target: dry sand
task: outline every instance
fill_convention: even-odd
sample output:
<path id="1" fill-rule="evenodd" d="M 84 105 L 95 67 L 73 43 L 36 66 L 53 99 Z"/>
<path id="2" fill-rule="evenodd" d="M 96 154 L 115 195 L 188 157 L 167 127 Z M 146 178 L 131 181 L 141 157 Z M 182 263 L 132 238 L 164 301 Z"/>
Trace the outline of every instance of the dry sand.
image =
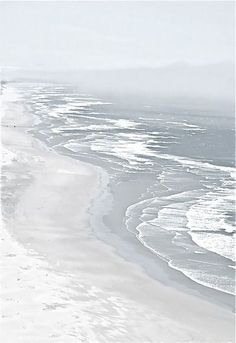
<path id="1" fill-rule="evenodd" d="M 163 285 L 147 276 L 138 265 L 132 264 L 117 256 L 112 248 L 95 238 L 89 226 L 89 207 L 93 198 L 99 195 L 101 189 L 99 168 L 59 155 L 48 149 L 27 132 L 34 120 L 27 114 L 27 109 L 23 107 L 18 96 L 9 88 L 2 97 L 1 111 L 4 115 L 2 122 L 3 165 L 2 170 L 3 227 L 1 231 L 1 313 L 0 336 L 1 342 L 7 343 L 62 342 L 114 343 L 125 342 L 143 343 L 212 342 L 234 342 L 233 331 L 234 316 L 229 310 Z"/>

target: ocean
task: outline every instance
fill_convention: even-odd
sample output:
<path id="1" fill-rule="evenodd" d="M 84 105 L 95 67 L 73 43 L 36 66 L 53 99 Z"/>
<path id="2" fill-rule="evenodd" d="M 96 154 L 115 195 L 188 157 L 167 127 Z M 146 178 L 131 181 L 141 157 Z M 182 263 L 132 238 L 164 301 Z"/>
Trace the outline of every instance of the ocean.
<path id="1" fill-rule="evenodd" d="M 170 109 L 156 110 L 154 105 L 147 104 L 134 108 L 126 107 L 117 100 L 113 101 L 104 97 L 98 97 L 91 94 L 82 94 L 75 86 L 64 84 L 23 82 L 15 85 L 21 94 L 27 110 L 34 114 L 36 121 L 30 132 L 58 152 L 93 164 L 102 168 L 108 177 L 107 196 L 101 197 L 100 202 L 109 202 L 110 206 L 106 206 L 107 210 L 103 217 L 105 225 L 113 225 L 114 236 L 126 231 L 156 258 L 156 264 L 160 259 L 172 270 L 177 270 L 194 282 L 225 293 L 235 294 L 235 176 L 234 143 L 235 128 L 233 116 L 206 111 Z"/>

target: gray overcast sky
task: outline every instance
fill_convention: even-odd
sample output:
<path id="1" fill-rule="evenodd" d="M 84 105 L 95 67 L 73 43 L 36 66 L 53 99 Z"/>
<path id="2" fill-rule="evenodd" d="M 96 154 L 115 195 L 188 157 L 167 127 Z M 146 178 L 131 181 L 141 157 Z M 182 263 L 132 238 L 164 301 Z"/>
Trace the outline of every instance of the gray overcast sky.
<path id="1" fill-rule="evenodd" d="M 0 2 L 0 65 L 4 66 L 34 68 L 57 69 L 69 69 L 102 68 L 153 67 L 178 61 L 194 63 L 211 63 L 234 60 L 234 2 L 171 2 L 167 1 L 159 2 L 48 2 L 11 2 Z"/>

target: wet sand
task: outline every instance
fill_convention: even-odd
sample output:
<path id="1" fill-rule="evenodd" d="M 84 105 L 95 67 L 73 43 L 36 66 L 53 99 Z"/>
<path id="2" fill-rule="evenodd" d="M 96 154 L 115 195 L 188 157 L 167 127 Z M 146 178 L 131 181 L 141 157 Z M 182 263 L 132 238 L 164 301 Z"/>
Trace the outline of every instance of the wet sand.
<path id="1" fill-rule="evenodd" d="M 139 265 L 128 262 L 115 253 L 115 249 L 97 239 L 91 229 L 89 211 L 92 201 L 100 195 L 104 188 L 100 168 L 54 153 L 27 132 L 34 122 L 18 98 L 7 90 L 3 96 L 2 111 L 4 115 L 2 122 L 2 143 L 6 151 L 5 157 L 6 163 L 2 168 L 2 207 L 4 228 L 1 232 L 1 308 L 2 314 L 0 336 L 2 342 L 132 342 L 139 343 L 154 342 L 234 342 L 233 323 L 234 317 L 231 311 L 158 282 L 145 274 Z"/>

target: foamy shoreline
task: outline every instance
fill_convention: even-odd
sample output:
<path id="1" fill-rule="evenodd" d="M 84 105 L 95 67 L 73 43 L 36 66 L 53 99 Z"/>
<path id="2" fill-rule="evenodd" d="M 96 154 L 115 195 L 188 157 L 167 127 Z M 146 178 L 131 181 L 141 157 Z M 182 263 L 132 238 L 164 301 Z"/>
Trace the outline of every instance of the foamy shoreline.
<path id="1" fill-rule="evenodd" d="M 49 151 L 28 134 L 27 130 L 33 122 L 12 91 L 5 99 L 3 124 L 9 126 L 2 129 L 3 147 L 10 151 L 7 160 L 8 164 L 3 171 L 4 179 L 3 200 L 8 191 L 11 200 L 10 217 L 4 218 L 5 226 L 1 232 L 1 308 L 2 316 L 0 328 L 0 336 L 3 342 L 87 342 L 91 343 L 116 342 L 154 343 L 163 342 L 233 342 L 233 315 L 228 311 L 193 296 L 187 295 L 168 287 L 164 286 L 145 275 L 139 267 L 127 262 L 118 256 L 105 244 L 97 240 L 89 229 L 88 206 L 98 192 L 99 178 L 96 168 Z M 178 316 L 180 307 L 182 318 Z M 26 185 L 23 176 L 27 179 Z"/>

